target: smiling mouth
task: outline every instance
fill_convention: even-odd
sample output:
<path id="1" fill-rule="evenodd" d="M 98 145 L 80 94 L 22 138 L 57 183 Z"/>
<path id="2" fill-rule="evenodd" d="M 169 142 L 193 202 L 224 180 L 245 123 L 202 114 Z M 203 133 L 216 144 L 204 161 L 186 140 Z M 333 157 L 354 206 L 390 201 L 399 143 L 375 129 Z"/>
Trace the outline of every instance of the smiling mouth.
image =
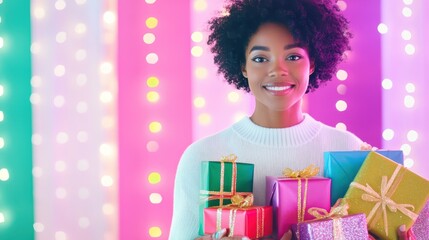
<path id="1" fill-rule="evenodd" d="M 266 85 L 262 87 L 270 93 L 274 95 L 279 96 L 284 95 L 290 93 L 288 92 L 296 86 L 294 85 L 286 84 L 288 85 L 280 84 L 282 85 L 278 84 L 280 85 Z"/>

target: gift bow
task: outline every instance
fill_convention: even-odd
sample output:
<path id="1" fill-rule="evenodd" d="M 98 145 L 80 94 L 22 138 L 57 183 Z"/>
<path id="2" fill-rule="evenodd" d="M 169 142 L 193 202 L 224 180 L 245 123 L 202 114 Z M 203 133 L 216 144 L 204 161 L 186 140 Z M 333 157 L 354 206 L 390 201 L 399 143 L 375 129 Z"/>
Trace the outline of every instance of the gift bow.
<path id="1" fill-rule="evenodd" d="M 368 224 L 373 220 L 371 225 L 375 223 L 375 214 L 381 212 L 383 216 L 384 227 L 386 236 L 388 236 L 388 226 L 387 213 L 386 206 L 392 212 L 396 212 L 398 210 L 410 218 L 415 221 L 417 219 L 418 215 L 413 212 L 414 206 L 410 204 L 399 204 L 395 202 L 390 198 L 400 181 L 400 178 L 398 181 L 394 182 L 398 174 L 402 167 L 398 165 L 388 182 L 387 176 L 382 176 L 381 186 L 379 194 L 368 184 L 365 186 L 361 184 L 356 182 L 352 182 L 350 186 L 355 187 L 364 191 L 361 197 L 363 201 L 372 202 L 377 202 L 367 216 Z M 407 209 L 410 208 L 411 210 Z"/>
<path id="2" fill-rule="evenodd" d="M 240 208 L 244 208 L 253 206 L 253 203 L 254 199 L 253 194 L 248 194 L 247 196 L 243 197 L 243 195 L 238 194 L 234 194 L 236 195 L 232 196 L 231 201 L 232 203 L 226 206 L 231 206 Z"/>
<path id="3" fill-rule="evenodd" d="M 316 167 L 312 164 L 306 168 L 302 170 L 295 170 L 295 171 L 289 168 L 287 168 L 283 171 L 283 175 L 287 177 L 294 178 L 308 178 L 316 176 L 319 173 L 320 169 L 319 167 Z"/>
<path id="4" fill-rule="evenodd" d="M 231 155 L 221 157 L 220 161 L 223 162 L 234 162 L 232 163 L 236 162 L 237 158 L 238 157 L 234 154 L 229 154 Z"/>
<path id="5" fill-rule="evenodd" d="M 347 215 L 348 215 L 348 204 L 341 204 L 337 205 L 337 204 L 331 208 L 329 212 L 326 210 L 322 208 L 313 207 L 309 209 L 308 208 L 308 213 L 315 217 L 317 220 L 329 218 L 339 217 L 343 217 Z"/>

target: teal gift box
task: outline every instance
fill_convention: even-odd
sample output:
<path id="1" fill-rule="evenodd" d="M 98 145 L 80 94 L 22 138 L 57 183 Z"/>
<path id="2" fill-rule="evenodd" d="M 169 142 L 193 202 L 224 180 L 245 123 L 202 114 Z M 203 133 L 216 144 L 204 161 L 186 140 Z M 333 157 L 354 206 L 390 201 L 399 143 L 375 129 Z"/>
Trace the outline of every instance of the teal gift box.
<path id="1" fill-rule="evenodd" d="M 201 200 L 199 208 L 199 234 L 204 235 L 204 209 L 213 206 L 224 206 L 231 203 L 231 197 L 237 194 L 245 196 L 253 192 L 254 164 L 244 163 L 236 161 L 237 157 L 234 154 L 224 157 L 219 161 L 201 161 L 201 168 L 200 195 Z"/>
<path id="2" fill-rule="evenodd" d="M 334 205 L 336 201 L 344 196 L 348 189 L 350 184 L 354 179 L 362 165 L 367 156 L 370 151 L 331 151 L 327 152 L 324 152 L 324 177 L 331 178 L 331 205 Z M 376 152 L 388 158 L 389 158 L 397 163 L 402 164 L 404 159 L 402 150 L 377 150 Z"/>

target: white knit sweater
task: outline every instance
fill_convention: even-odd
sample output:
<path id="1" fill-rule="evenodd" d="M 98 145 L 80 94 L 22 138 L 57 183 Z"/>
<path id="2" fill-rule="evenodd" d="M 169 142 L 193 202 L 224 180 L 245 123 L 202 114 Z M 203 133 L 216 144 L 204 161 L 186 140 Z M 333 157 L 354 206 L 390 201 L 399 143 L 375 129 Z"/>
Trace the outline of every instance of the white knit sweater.
<path id="1" fill-rule="evenodd" d="M 237 162 L 254 163 L 254 188 L 255 205 L 265 205 L 265 176 L 281 176 L 283 169 L 287 167 L 298 170 L 306 167 L 311 164 L 315 164 L 323 170 L 323 152 L 339 150 L 358 150 L 363 142 L 351 132 L 339 130 L 317 121 L 305 113 L 303 123 L 287 128 L 266 128 L 256 125 L 248 118 L 244 118 L 230 127 L 218 133 L 195 142 L 188 147 L 183 154 L 178 166 L 175 180 L 173 216 L 169 240 L 190 240 L 198 237 L 199 215 L 200 161 L 217 161 L 223 156 L 234 154 L 238 157 Z"/>

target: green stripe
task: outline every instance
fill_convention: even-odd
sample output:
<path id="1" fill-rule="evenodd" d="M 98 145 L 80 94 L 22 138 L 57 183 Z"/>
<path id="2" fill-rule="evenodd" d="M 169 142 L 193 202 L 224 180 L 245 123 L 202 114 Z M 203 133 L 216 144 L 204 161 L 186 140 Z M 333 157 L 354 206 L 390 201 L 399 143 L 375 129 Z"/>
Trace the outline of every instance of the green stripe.
<path id="1" fill-rule="evenodd" d="M 34 239 L 34 231 L 33 227 L 34 219 L 33 185 L 32 170 L 32 146 L 31 142 L 32 130 L 32 121 L 31 106 L 29 99 L 31 92 L 31 56 L 30 51 L 31 37 L 30 0 L 0 0 L 0 15 L 1 19 L 0 26 L 0 35 L 3 39 L 4 44 L 0 51 L 0 83 L 4 88 L 4 93 L 0 98 L 0 109 L 4 114 L 4 119 L 0 124 L 0 136 L 4 139 L 5 145 L 0 151 L 0 169 L 6 168 L 9 173 L 9 180 L 0 182 L 0 211 L 4 216 L 4 222 L 0 223 L 0 239 Z"/>

